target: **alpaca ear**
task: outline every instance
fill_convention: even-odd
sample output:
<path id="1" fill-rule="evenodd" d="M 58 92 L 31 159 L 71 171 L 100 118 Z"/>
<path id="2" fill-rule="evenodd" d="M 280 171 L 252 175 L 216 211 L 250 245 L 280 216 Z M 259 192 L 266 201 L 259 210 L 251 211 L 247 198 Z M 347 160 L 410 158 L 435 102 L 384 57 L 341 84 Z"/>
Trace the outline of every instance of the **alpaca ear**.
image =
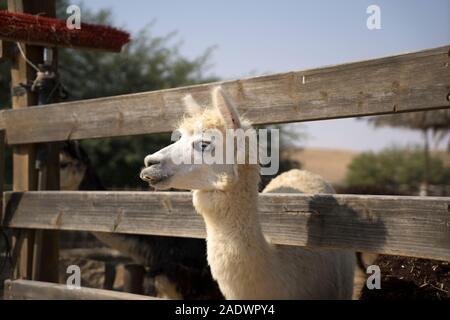
<path id="1" fill-rule="evenodd" d="M 192 96 L 191 94 L 187 94 L 183 99 L 186 111 L 189 115 L 194 116 L 199 114 L 202 112 L 202 108 L 196 101 Z"/>
<path id="2" fill-rule="evenodd" d="M 221 86 L 213 88 L 212 97 L 213 105 L 220 113 L 227 127 L 231 129 L 237 129 L 241 127 L 240 119 L 238 114 L 237 109 L 234 103 L 224 91 Z"/>

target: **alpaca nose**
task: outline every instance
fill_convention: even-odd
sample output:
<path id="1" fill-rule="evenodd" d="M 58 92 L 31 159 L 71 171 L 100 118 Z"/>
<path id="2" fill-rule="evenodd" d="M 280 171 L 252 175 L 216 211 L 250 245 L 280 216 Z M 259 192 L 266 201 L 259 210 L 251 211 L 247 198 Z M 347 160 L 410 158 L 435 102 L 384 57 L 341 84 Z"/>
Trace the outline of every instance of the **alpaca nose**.
<path id="1" fill-rule="evenodd" d="M 153 176 L 152 175 L 147 169 L 143 169 L 140 174 L 140 178 L 145 181 L 150 182 L 153 180 Z"/>
<path id="2" fill-rule="evenodd" d="M 153 165 L 158 164 L 161 162 L 160 159 L 158 159 L 152 155 L 149 155 L 144 158 L 144 163 L 145 167 L 149 167 Z"/>

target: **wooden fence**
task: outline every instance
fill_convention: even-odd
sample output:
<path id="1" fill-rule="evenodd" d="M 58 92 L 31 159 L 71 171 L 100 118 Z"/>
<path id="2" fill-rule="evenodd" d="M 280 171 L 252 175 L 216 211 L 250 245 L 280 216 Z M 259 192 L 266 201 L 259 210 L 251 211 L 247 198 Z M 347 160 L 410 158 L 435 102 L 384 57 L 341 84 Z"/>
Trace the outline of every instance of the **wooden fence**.
<path id="1" fill-rule="evenodd" d="M 439 48 L 366 61 L 309 70 L 257 77 L 221 83 L 237 103 L 240 113 L 256 124 L 283 123 L 450 108 L 450 45 Z M 264 232 L 276 243 L 287 245 L 342 248 L 363 251 L 438 259 L 450 261 L 450 197 L 420 197 L 333 195 L 261 194 L 259 205 Z M 77 230 L 189 237 L 205 237 L 203 221 L 193 210 L 190 193 L 178 192 L 96 192 L 22 191 L 15 188 L 16 192 L 6 192 L 3 196 L 2 225 L 29 235 L 32 230 Z M 183 113 L 181 98 L 189 92 L 201 103 L 209 104 L 211 88 L 218 83 L 209 84 L 97 99 L 55 104 L 36 108 L 21 108 L 2 111 L 0 115 L 0 135 L 6 133 L 6 139 L 0 139 L 0 148 L 4 148 L 3 141 L 14 146 L 19 160 L 20 149 L 38 143 L 80 139 L 142 134 L 171 131 Z M 46 283 L 14 280 L 7 283 L 7 298 L 32 298 L 39 294 L 40 298 L 69 298 L 118 297 L 116 293 L 110 295 L 86 289 L 86 294 L 71 294 L 62 286 Z M 17 259 L 21 256 L 26 269 L 33 268 L 33 253 L 21 254 L 20 244 L 34 237 L 16 238 Z M 54 265 L 48 265 L 45 272 L 58 272 Z M 29 166 L 20 173 L 29 180 Z M 135 298 L 125 294 L 122 298 Z M 15 179 L 20 175 L 16 170 Z"/>

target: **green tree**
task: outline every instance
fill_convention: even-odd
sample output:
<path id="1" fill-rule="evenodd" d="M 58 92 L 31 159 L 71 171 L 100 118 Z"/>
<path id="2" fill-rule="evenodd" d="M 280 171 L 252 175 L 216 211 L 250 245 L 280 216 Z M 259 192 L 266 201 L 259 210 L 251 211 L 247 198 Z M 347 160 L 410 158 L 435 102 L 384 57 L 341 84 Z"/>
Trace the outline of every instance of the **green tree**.
<path id="1" fill-rule="evenodd" d="M 211 81 L 216 80 L 204 76 L 210 54 L 210 49 L 199 57 L 191 60 L 184 57 L 179 53 L 179 45 L 173 44 L 175 33 L 160 37 L 151 34 L 151 24 L 149 26 L 132 37 L 132 42 L 124 47 L 121 53 L 117 54 L 88 51 L 77 51 L 69 49 L 60 50 L 59 70 L 64 84 L 70 92 L 70 99 L 76 100 L 163 89 Z M 168 133 L 127 137 L 108 138 L 81 141 L 87 151 L 96 170 L 105 186 L 117 188 L 145 186 L 138 176 L 139 171 L 142 166 L 145 155 L 156 151 L 170 142 Z M 111 13 L 108 9 L 93 13 L 82 7 L 83 21 L 108 25 L 114 25 Z M 64 18 L 66 3 L 62 0 L 60 14 Z"/>
<path id="2" fill-rule="evenodd" d="M 423 151 L 417 148 L 411 149 L 390 148 L 377 153 L 369 152 L 365 152 L 355 157 L 349 166 L 346 181 L 350 187 L 357 187 L 361 188 L 374 187 L 392 191 L 397 191 L 406 186 L 409 191 L 417 191 L 422 183 L 425 169 L 423 164 L 425 160 Z M 450 183 L 450 168 L 445 167 L 441 159 L 433 156 L 430 157 L 429 181 L 431 184 L 444 185 Z"/>
<path id="3" fill-rule="evenodd" d="M 430 131 L 437 142 L 445 138 L 450 132 L 450 109 L 443 109 L 441 110 L 423 111 L 419 112 L 405 113 L 390 115 L 386 115 L 370 118 L 367 120 L 376 127 L 386 127 L 384 126 L 403 128 L 421 131 L 424 139 L 423 150 L 424 155 L 423 160 L 424 171 L 423 172 L 423 182 L 426 191 L 428 189 L 428 185 L 431 181 L 429 176 L 431 168 L 429 135 Z M 450 141 L 448 148 L 450 151 Z"/>

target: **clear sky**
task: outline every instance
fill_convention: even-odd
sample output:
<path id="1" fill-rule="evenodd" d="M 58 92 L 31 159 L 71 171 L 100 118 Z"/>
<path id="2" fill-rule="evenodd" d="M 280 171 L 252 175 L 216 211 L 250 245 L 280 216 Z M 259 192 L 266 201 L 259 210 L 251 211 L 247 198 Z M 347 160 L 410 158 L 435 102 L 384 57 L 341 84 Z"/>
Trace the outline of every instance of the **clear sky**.
<path id="1" fill-rule="evenodd" d="M 223 79 L 230 79 L 253 75 L 289 71 L 367 59 L 440 46 L 450 44 L 450 0 L 350 0 L 340 1 L 310 0 L 306 1 L 294 0 L 229 0 L 225 1 L 205 0 L 170 0 L 160 1 L 138 0 L 90 0 L 83 3 L 90 9 L 111 8 L 117 25 L 123 27 L 132 33 L 147 27 L 153 21 L 152 34 L 164 35 L 174 31 L 178 32 L 177 39 L 183 42 L 180 52 L 188 57 L 200 56 L 207 48 L 215 47 L 211 61 L 211 73 Z M 388 129 L 374 129 L 363 120 L 344 119 L 304 123 L 298 126 L 289 126 L 306 132 L 309 137 L 303 144 L 313 147 L 343 148 L 357 150 L 376 150 L 393 145 L 419 144 L 422 140 L 419 133 L 410 130 Z M 369 30 L 366 25 L 368 5 L 377 4 L 381 10 L 381 30 Z"/>

